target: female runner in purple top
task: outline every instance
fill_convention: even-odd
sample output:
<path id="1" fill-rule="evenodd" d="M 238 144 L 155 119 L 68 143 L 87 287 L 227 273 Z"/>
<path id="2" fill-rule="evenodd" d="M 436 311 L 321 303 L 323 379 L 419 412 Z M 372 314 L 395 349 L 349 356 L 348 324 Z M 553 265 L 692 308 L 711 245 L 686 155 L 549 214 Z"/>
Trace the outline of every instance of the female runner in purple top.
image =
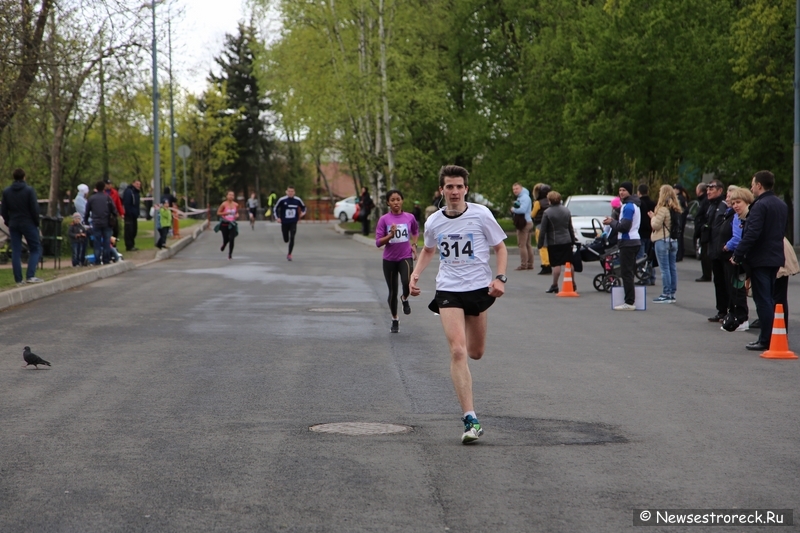
<path id="1" fill-rule="evenodd" d="M 395 333 L 399 332 L 399 320 L 397 310 L 398 282 L 398 275 L 402 284 L 402 298 L 403 312 L 407 315 L 412 312 L 408 301 L 410 274 L 413 269 L 413 262 L 417 256 L 417 240 L 419 232 L 418 224 L 413 214 L 402 211 L 403 201 L 403 194 L 397 190 L 389 190 L 386 197 L 390 212 L 381 217 L 376 227 L 376 246 L 381 247 L 385 246 L 383 256 L 383 269 L 389 292 L 388 302 L 392 316 L 391 332 Z"/>

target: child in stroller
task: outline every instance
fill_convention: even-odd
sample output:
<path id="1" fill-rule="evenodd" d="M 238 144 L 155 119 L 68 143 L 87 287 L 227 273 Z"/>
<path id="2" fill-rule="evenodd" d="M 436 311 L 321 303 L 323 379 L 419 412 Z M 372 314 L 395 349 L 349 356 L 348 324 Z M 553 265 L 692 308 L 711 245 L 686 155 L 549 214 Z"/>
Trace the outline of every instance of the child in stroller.
<path id="1" fill-rule="evenodd" d="M 616 230 L 612 230 L 609 226 L 601 226 L 597 220 L 592 220 L 592 226 L 598 236 L 589 244 L 581 248 L 581 259 L 585 262 L 599 261 L 603 269 L 601 273 L 596 275 L 593 279 L 593 285 L 596 290 L 602 292 L 611 292 L 613 286 L 622 286 L 621 269 L 619 262 L 619 248 L 617 244 L 618 239 Z M 646 279 L 653 268 L 653 259 L 648 255 L 637 260 L 635 274 L 638 280 Z"/>

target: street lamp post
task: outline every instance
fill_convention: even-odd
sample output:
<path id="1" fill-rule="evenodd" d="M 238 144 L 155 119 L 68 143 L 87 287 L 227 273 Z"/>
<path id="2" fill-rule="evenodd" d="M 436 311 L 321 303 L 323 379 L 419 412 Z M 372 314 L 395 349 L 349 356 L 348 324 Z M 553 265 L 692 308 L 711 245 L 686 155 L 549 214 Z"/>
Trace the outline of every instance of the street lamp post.
<path id="1" fill-rule="evenodd" d="M 156 0 L 151 0 L 152 18 L 152 47 L 153 101 L 153 136 L 154 140 L 153 149 L 153 188 L 153 205 L 155 206 L 160 200 L 161 183 L 160 174 L 160 158 L 159 135 L 159 99 L 157 69 L 157 49 L 156 26 Z M 158 232 L 154 231 L 154 239 L 157 243 L 159 239 Z M 155 219 L 154 221 L 154 230 L 155 228 Z"/>
<path id="2" fill-rule="evenodd" d="M 175 132 L 174 113 L 173 90 L 172 57 L 171 30 L 171 16 L 168 16 L 168 33 L 169 67 L 169 95 L 170 117 L 170 124 L 171 173 L 171 186 L 172 194 L 177 194 L 176 188 L 175 151 Z"/>
<path id="3" fill-rule="evenodd" d="M 793 243 L 795 246 L 800 245 L 800 0 L 796 0 L 796 9 L 795 44 L 794 79 L 794 133 L 793 156 Z"/>

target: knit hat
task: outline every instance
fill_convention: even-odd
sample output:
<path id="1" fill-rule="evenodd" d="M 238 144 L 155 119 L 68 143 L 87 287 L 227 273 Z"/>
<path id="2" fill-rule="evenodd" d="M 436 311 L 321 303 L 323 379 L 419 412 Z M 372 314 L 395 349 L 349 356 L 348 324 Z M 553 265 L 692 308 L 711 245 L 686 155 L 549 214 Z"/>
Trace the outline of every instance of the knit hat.
<path id="1" fill-rule="evenodd" d="M 611 207 L 614 209 L 619 209 L 621 206 L 621 201 L 619 197 L 615 196 L 611 201 Z"/>
<path id="2" fill-rule="evenodd" d="M 634 191 L 632 182 L 626 181 L 621 183 L 620 182 L 619 188 L 622 188 L 626 189 L 629 194 L 632 195 Z"/>

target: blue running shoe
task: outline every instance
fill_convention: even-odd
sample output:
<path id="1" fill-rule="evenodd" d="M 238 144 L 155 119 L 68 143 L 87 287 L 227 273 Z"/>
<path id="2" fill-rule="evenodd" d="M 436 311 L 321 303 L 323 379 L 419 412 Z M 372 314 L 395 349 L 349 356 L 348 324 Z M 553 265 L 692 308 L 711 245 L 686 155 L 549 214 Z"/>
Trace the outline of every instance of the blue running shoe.
<path id="1" fill-rule="evenodd" d="M 667 295 L 663 294 L 652 300 L 655 303 L 670 303 L 670 297 Z"/>
<path id="2" fill-rule="evenodd" d="M 475 417 L 469 415 L 461 419 L 465 426 L 465 430 L 461 438 L 462 444 L 469 444 L 478 440 L 483 433 L 483 430 L 479 422 Z"/>

